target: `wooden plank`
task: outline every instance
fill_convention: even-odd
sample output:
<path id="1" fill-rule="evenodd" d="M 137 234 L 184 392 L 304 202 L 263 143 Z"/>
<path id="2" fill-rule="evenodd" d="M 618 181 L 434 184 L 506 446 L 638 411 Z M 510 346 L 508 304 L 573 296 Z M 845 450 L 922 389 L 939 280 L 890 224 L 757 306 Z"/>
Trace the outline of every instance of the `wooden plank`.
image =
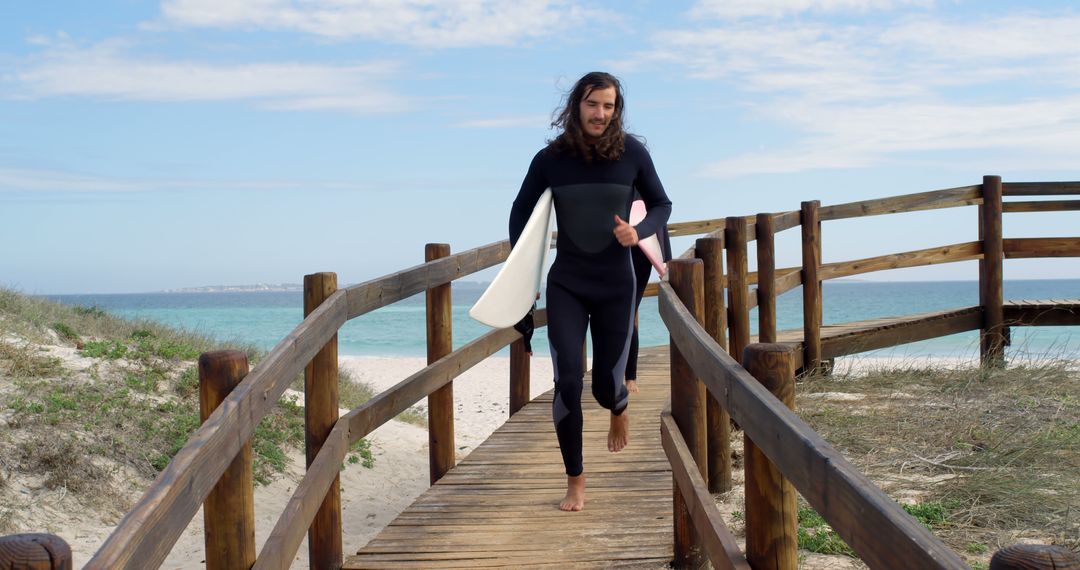
<path id="1" fill-rule="evenodd" d="M 748 343 L 750 334 L 749 319 L 749 292 L 747 280 L 747 239 L 746 234 L 747 224 L 739 223 L 742 218 L 729 218 L 730 221 L 726 230 L 727 267 L 729 316 L 728 320 L 729 330 L 729 338 L 728 351 L 737 359 L 741 358 L 742 351 Z"/>
<path id="2" fill-rule="evenodd" d="M 669 235 L 673 237 L 702 234 L 712 232 L 718 230 L 722 230 L 725 226 L 725 219 L 721 218 L 717 219 L 671 223 L 667 224 Z"/>
<path id="3" fill-rule="evenodd" d="M 455 439 L 453 382 L 451 381 L 428 395 L 429 478 L 432 485 L 455 465 Z M 427 289 L 425 296 L 426 318 L 427 362 L 429 366 L 453 351 L 452 332 L 452 313 L 451 284 L 447 283 Z M 450 255 L 450 245 L 430 243 L 425 245 L 425 261 L 430 262 Z"/>
<path id="4" fill-rule="evenodd" d="M 192 436 L 124 518 L 86 566 L 91 569 L 156 567 L 161 564 L 214 485 L 254 431 L 256 424 L 274 406 L 290 383 L 346 320 L 346 294 L 342 290 L 329 298 L 289 334 L 254 368 Z"/>
<path id="5" fill-rule="evenodd" d="M 818 276 L 823 280 L 846 277 L 870 272 L 978 259 L 982 254 L 982 244 L 976 241 L 885 255 L 850 261 L 821 264 Z"/>
<path id="6" fill-rule="evenodd" d="M 1050 200 L 1046 201 L 1025 201 L 1003 202 L 1003 212 L 1007 213 L 1028 212 L 1050 212 L 1073 211 L 1080 210 L 1080 200 Z"/>
<path id="7" fill-rule="evenodd" d="M 750 567 L 741 551 L 735 538 L 728 529 L 712 495 L 697 469 L 696 462 L 670 413 L 662 413 L 661 418 L 662 445 L 672 469 L 672 474 L 683 497 L 684 503 L 687 507 L 695 529 L 702 540 L 702 544 L 714 568 L 749 570 Z"/>
<path id="8" fill-rule="evenodd" d="M 822 363 L 820 334 L 823 317 L 821 273 L 822 249 L 820 202 L 815 200 L 801 202 L 801 242 L 803 309 L 803 360 L 806 371 L 817 371 Z"/>
<path id="9" fill-rule="evenodd" d="M 983 244 L 983 256 L 980 264 L 979 297 L 983 313 L 983 321 L 980 336 L 980 357 L 983 366 L 997 366 L 1003 364 L 1006 341 L 1003 319 L 1003 261 L 1004 255 L 1002 213 L 1002 185 L 1000 176 L 984 176 L 982 188 L 983 202 L 980 212 L 980 234 Z"/>
<path id="10" fill-rule="evenodd" d="M 685 433 L 686 443 L 699 476 L 708 476 L 708 455 L 705 388 L 698 380 L 676 347 L 672 345 L 670 353 L 671 414 L 681 433 Z M 689 260 L 679 260 L 669 263 L 669 282 L 688 312 L 700 323 L 705 323 L 704 304 L 703 261 L 699 259 Z M 698 567 L 703 554 L 690 509 L 680 488 L 676 485 L 673 499 L 675 567 Z M 741 234 L 741 230 L 735 229 L 732 233 Z"/>
<path id="11" fill-rule="evenodd" d="M 1009 301 L 1004 303 L 1004 318 L 1007 325 L 1012 326 L 1080 326 L 1080 300 L 1061 300 L 1056 302 L 1050 301 Z"/>
<path id="12" fill-rule="evenodd" d="M 802 283 L 802 273 L 800 268 L 787 268 L 776 270 L 777 277 L 776 282 L 776 295 L 779 296 L 801 285 Z"/>
<path id="13" fill-rule="evenodd" d="M 722 351 L 678 301 L 674 292 L 666 285 L 661 287 L 659 301 L 660 313 L 673 339 L 714 397 L 718 398 L 734 419 L 798 490 L 871 568 L 968 568 L 963 561 L 875 486 L 796 415 L 773 397 L 728 355 Z"/>
<path id="14" fill-rule="evenodd" d="M 1074 257 L 1080 257 L 1080 237 L 1044 237 L 1042 238 L 1017 238 L 1003 239 L 1002 243 L 1004 251 L 1004 257 L 1009 259 L 1020 258 Z"/>
<path id="15" fill-rule="evenodd" d="M 1014 182 L 1003 184 L 1003 196 L 1040 196 L 1063 195 L 1080 195 L 1080 182 Z"/>
<path id="16" fill-rule="evenodd" d="M 333 335 L 305 368 L 305 450 L 306 466 L 311 465 L 337 420 L 339 411 L 339 391 L 337 335 Z M 312 520 L 308 532 L 309 559 L 311 568 L 320 570 L 339 567 L 343 558 L 341 520 L 340 478 L 335 476 L 324 496 L 320 499 L 321 505 Z M 329 272 L 304 275 L 304 315 L 308 315 L 337 291 L 337 274 Z"/>
<path id="17" fill-rule="evenodd" d="M 799 226 L 801 222 L 801 211 L 797 210 L 790 211 L 773 214 L 773 218 L 774 232 L 777 233 Z"/>
<path id="18" fill-rule="evenodd" d="M 980 186 L 976 185 L 883 198 L 820 207 L 820 219 L 824 221 L 878 215 L 945 208 L 977 204 L 981 202 Z"/>
<path id="19" fill-rule="evenodd" d="M 414 374 L 345 415 L 337 423 L 283 511 L 259 554 L 255 569 L 287 568 L 303 538 L 303 533 L 313 519 L 317 503 L 330 487 L 350 446 L 424 397 L 441 387 L 488 356 L 521 336 L 512 327 L 489 332 Z"/>
<path id="20" fill-rule="evenodd" d="M 672 559 L 671 470 L 659 444 L 659 410 L 667 398 L 667 364 L 664 349 L 642 349 L 640 363 L 641 393 L 633 397 L 634 411 L 630 446 L 616 455 L 606 452 L 607 412 L 591 401 L 583 402 L 585 414 L 584 450 L 589 480 L 587 509 L 569 514 L 556 509 L 565 487 L 565 477 L 551 423 L 551 391 L 528 404 L 430 489 L 357 554 L 346 561 L 344 568 L 395 567 L 410 568 L 480 567 L 576 567 L 662 566 Z"/>
<path id="21" fill-rule="evenodd" d="M 471 274 L 505 261 L 510 251 L 509 240 L 504 240 L 433 261 L 424 263 L 372 280 L 345 288 L 348 298 L 348 320 L 432 288 Z"/>

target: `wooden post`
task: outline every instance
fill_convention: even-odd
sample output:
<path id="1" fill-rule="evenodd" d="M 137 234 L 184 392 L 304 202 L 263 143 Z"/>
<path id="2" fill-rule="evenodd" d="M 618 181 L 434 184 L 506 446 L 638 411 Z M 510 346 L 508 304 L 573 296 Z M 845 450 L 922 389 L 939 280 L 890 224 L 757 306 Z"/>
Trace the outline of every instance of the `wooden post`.
<path id="1" fill-rule="evenodd" d="M 982 232 L 983 261 L 980 265 L 980 297 L 983 314 L 983 324 L 980 337 L 981 361 L 983 366 L 999 366 L 1004 364 L 1004 352 L 1005 344 L 1003 306 L 1003 272 L 1002 211 L 1002 186 L 1000 176 L 984 176 L 982 187 L 983 198 L 981 226 Z"/>
<path id="2" fill-rule="evenodd" d="M 738 362 L 742 363 L 743 351 L 749 342 L 750 334 L 747 265 L 747 221 L 741 217 L 726 217 L 725 237 L 727 253 L 728 294 L 730 310 L 729 329 L 729 354 Z"/>
<path id="3" fill-rule="evenodd" d="M 755 570 L 796 570 L 798 561 L 797 550 L 797 520 L 796 497 L 794 488 L 749 438 L 744 436 L 745 478 L 746 559 Z M 795 404 L 795 372 L 792 346 L 782 344 L 754 344 L 747 347 L 745 357 L 747 370 L 775 396 L 792 410 Z"/>
<path id="4" fill-rule="evenodd" d="M 708 477 L 706 431 L 705 388 L 682 355 L 675 343 L 671 341 L 670 352 L 672 417 L 682 434 L 703 478 Z M 703 264 L 699 259 L 679 259 L 668 262 L 669 282 L 683 303 L 699 322 L 704 322 Z M 679 568 L 699 567 L 704 558 L 704 554 L 687 507 L 676 483 L 673 492 L 675 550 L 674 567 Z"/>
<path id="5" fill-rule="evenodd" d="M 757 288 L 759 329 L 759 342 L 766 343 L 776 342 L 776 293 L 775 270 L 775 246 L 773 218 L 769 213 L 758 213 L 756 220 L 756 229 L 758 280 Z"/>
<path id="6" fill-rule="evenodd" d="M 726 322 L 727 314 L 724 298 L 723 240 L 719 238 L 699 238 L 695 245 L 696 256 L 703 262 L 705 328 L 723 349 L 727 348 Z M 732 485 L 730 432 L 730 416 L 719 404 L 718 400 L 706 393 L 706 409 L 708 473 L 707 479 L 710 492 L 719 493 L 730 491 Z"/>
<path id="7" fill-rule="evenodd" d="M 28 533 L 0 537 L 0 568 L 7 570 L 71 570 L 73 566 L 72 553 L 70 547 L 62 538 L 50 534 Z"/>
<path id="8" fill-rule="evenodd" d="M 816 373 L 821 370 L 822 358 L 820 334 L 822 322 L 822 296 L 821 283 L 818 276 L 821 262 L 821 245 L 819 209 L 820 201 L 801 202 L 802 261 L 803 318 L 804 322 L 804 372 Z"/>
<path id="9" fill-rule="evenodd" d="M 305 432 L 306 464 L 309 468 L 338 419 L 339 397 L 338 359 L 337 335 L 335 334 L 305 368 Z M 336 475 L 308 531 L 309 563 L 311 568 L 324 569 L 339 569 L 343 563 L 340 490 L 340 479 Z M 305 318 L 337 290 L 337 274 L 330 272 L 324 272 L 304 276 L 304 312 Z"/>
<path id="10" fill-rule="evenodd" d="M 432 485 L 454 467 L 456 461 L 454 444 L 455 440 L 453 383 L 450 382 L 428 396 L 429 462 L 430 481 Z M 430 365 L 452 351 L 452 310 L 451 285 L 447 283 L 427 290 L 426 295 L 427 327 L 427 361 Z M 451 255 L 449 245 L 429 243 L 425 247 L 425 263 Z"/>
<path id="11" fill-rule="evenodd" d="M 1056 546 L 1033 544 L 1018 544 L 1000 549 L 993 556 L 990 562 L 989 570 L 1080 570 L 1080 555 L 1062 546 Z"/>
<path id="12" fill-rule="evenodd" d="M 524 340 L 520 339 L 510 344 L 510 382 L 509 415 L 512 416 L 530 401 L 530 354 L 525 351 Z"/>
<path id="13" fill-rule="evenodd" d="M 253 485 L 253 457 L 252 444 L 249 438 L 204 501 L 204 528 L 206 567 L 210 570 L 221 569 L 250 568 L 256 560 Z M 246 353 L 236 349 L 203 353 L 198 362 L 199 379 L 200 421 L 205 422 L 220 404 L 244 378 L 250 369 Z"/>

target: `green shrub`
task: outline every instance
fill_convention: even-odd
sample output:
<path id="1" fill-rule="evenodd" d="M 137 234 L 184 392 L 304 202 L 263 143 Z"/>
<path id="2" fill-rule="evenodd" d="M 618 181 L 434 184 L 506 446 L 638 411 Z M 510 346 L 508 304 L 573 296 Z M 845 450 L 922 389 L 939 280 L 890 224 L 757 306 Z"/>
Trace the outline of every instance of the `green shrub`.
<path id="1" fill-rule="evenodd" d="M 62 322 L 54 322 L 51 327 L 61 338 L 72 342 L 76 342 L 80 340 L 80 338 L 73 328 Z"/>

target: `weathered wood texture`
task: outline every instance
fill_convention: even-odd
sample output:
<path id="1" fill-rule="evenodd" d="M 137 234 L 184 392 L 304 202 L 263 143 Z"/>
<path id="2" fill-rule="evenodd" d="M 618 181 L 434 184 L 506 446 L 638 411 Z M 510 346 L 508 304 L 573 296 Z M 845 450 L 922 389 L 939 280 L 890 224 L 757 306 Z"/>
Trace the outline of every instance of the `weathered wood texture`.
<path id="1" fill-rule="evenodd" d="M 703 264 L 705 328 L 723 349 L 727 349 L 727 314 L 723 284 L 724 267 L 723 256 L 723 240 L 716 238 L 700 238 L 695 243 L 696 254 Z M 706 432 L 708 460 L 708 471 L 707 484 L 710 491 L 717 493 L 730 491 L 732 484 L 730 431 L 730 418 L 714 399 L 706 397 Z"/>
<path id="2" fill-rule="evenodd" d="M 1007 183 L 1003 184 L 1003 196 L 1042 196 L 1065 195 L 1080 195 L 1080 182 L 1018 182 L 1016 183 Z"/>
<path id="3" fill-rule="evenodd" d="M 779 233 L 786 230 L 799 226 L 801 222 L 801 211 L 797 210 L 773 214 L 773 229 L 774 233 Z"/>
<path id="4" fill-rule="evenodd" d="M 793 486 L 748 435 L 744 438 L 745 482 L 746 558 L 756 570 L 796 570 L 798 562 L 796 493 Z M 793 358 L 794 348 L 786 344 L 750 344 L 746 349 L 744 359 L 746 370 L 784 405 L 793 411 L 795 404 L 795 368 Z"/>
<path id="5" fill-rule="evenodd" d="M 1003 203 L 1003 212 L 1008 213 L 1031 212 L 1052 212 L 1073 211 L 1080 210 L 1080 200 L 1049 200 L 1045 201 L 1016 201 Z"/>
<path id="6" fill-rule="evenodd" d="M 820 207 L 820 219 L 824 221 L 887 214 L 945 208 L 978 204 L 981 199 L 980 186 L 968 186 L 963 187 L 869 200 Z"/>
<path id="7" fill-rule="evenodd" d="M 347 557 L 344 568 L 616 568 L 621 567 L 660 568 L 672 561 L 671 471 L 660 441 L 660 411 L 668 399 L 668 354 L 664 348 L 642 349 L 639 361 L 640 393 L 631 397 L 632 422 L 629 446 L 620 453 L 609 453 L 605 447 L 610 415 L 587 395 L 583 398 L 585 474 L 588 480 L 585 509 L 571 514 L 557 509 L 566 487 L 566 477 L 551 419 L 552 391 L 546 393 L 525 406 L 402 513 L 354 556 Z"/>
<path id="8" fill-rule="evenodd" d="M 505 261 L 510 251 L 509 240 L 498 242 L 411 267 L 386 276 L 345 288 L 348 299 L 348 314 L 346 318 L 351 319 L 379 308 L 422 292 L 428 289 L 474 273 Z"/>
<path id="9" fill-rule="evenodd" d="M 72 552 L 69 545 L 62 538 L 50 534 L 28 533 L 0 537 L 0 569 L 7 570 L 71 570 L 73 566 Z"/>
<path id="10" fill-rule="evenodd" d="M 222 474 L 240 450 L 242 443 L 250 439 L 259 420 L 272 408 L 295 377 L 346 321 L 347 298 L 343 290 L 330 297 L 279 343 L 271 351 L 195 432 L 121 522 L 87 565 L 89 569 L 158 567 L 162 562 Z"/>
<path id="11" fill-rule="evenodd" d="M 690 451 L 700 475 L 704 478 L 708 476 L 708 454 L 705 389 L 675 345 L 670 348 L 670 375 L 671 413 Z M 687 260 L 673 260 L 668 264 L 669 282 L 690 314 L 700 323 L 704 323 L 705 316 L 703 274 L 703 262 L 699 259 Z M 696 568 L 702 561 L 704 554 L 698 536 L 693 527 L 693 521 L 683 495 L 676 482 L 673 499 L 675 550 L 674 567 L 679 568 Z"/>
<path id="12" fill-rule="evenodd" d="M 204 506 L 205 565 L 209 570 L 240 568 L 250 568 L 256 558 L 254 511 L 253 451 L 250 438 L 243 446 L 207 497 Z M 204 422 L 249 372 L 247 355 L 238 349 L 203 353 L 198 360 L 200 412 L 200 421 Z"/>
<path id="13" fill-rule="evenodd" d="M 931 312 L 827 326 L 822 331 L 822 358 L 827 359 L 920 341 L 949 335 L 979 329 L 982 321 L 982 310 L 978 307 Z"/>
<path id="14" fill-rule="evenodd" d="M 1070 300 L 1042 300 L 1008 301 L 1004 303 L 1004 321 L 1009 326 L 1075 326 L 1080 325 L 1080 299 L 1072 299 Z"/>
<path id="15" fill-rule="evenodd" d="M 982 364 L 986 366 L 995 366 L 1003 364 L 1006 341 L 1003 318 L 1003 266 L 1002 205 L 1002 184 L 999 176 L 984 176 L 982 187 L 983 201 L 980 227 L 983 244 L 983 257 L 980 266 L 980 304 L 983 310 L 983 324 L 980 336 L 980 352 Z"/>
<path id="16" fill-rule="evenodd" d="M 526 351 L 523 338 L 513 342 L 510 347 L 509 380 L 509 415 L 513 415 L 527 404 L 530 398 L 531 373 L 531 354 Z"/>
<path id="17" fill-rule="evenodd" d="M 510 327 L 489 332 L 398 383 L 342 417 L 324 444 L 323 450 L 309 469 L 283 511 L 259 554 L 255 569 L 286 569 L 303 539 L 303 530 L 314 517 L 317 498 L 323 496 L 336 476 L 350 445 L 357 441 L 484 359 L 522 336 Z M 538 310 L 535 317 L 537 327 L 547 325 L 546 311 Z"/>
<path id="18" fill-rule="evenodd" d="M 1033 544 L 1017 544 L 1000 549 L 993 556 L 990 563 L 989 570 L 1080 570 L 1080 555 L 1062 546 L 1057 546 Z"/>
<path id="19" fill-rule="evenodd" d="M 433 484 L 454 466 L 455 460 L 455 439 L 453 382 L 448 383 L 428 396 L 428 411 L 429 467 L 430 482 Z M 452 352 L 452 315 L 451 284 L 447 283 L 429 288 L 426 293 L 427 360 L 429 365 Z M 426 244 L 425 249 L 425 260 L 429 262 L 450 256 L 450 244 Z"/>
<path id="20" fill-rule="evenodd" d="M 749 292 L 747 274 L 748 257 L 747 248 L 746 224 L 742 222 L 744 218 L 732 217 L 727 224 L 725 235 L 727 262 L 728 295 L 729 315 L 728 321 L 729 331 L 728 351 L 737 359 L 742 359 L 742 352 L 749 341 L 750 334 L 749 311 Z"/>
<path id="21" fill-rule="evenodd" d="M 821 227 L 819 213 L 820 205 L 819 201 L 806 201 L 801 203 L 801 225 L 803 305 L 803 353 L 804 370 L 815 371 L 822 365 L 821 342 L 820 336 L 823 316 L 821 278 L 819 274 L 822 256 L 821 249 Z"/>
<path id="22" fill-rule="evenodd" d="M 1080 237 L 1048 237 L 1044 238 L 1014 238 L 1002 240 L 1005 258 L 1037 258 L 1060 257 L 1080 257 Z"/>
<path id="23" fill-rule="evenodd" d="M 661 316 L 680 350 L 706 385 L 709 393 L 720 401 L 747 434 L 798 490 L 870 567 L 887 569 L 932 568 L 967 568 L 963 561 L 875 486 L 797 416 L 778 401 L 726 353 L 722 351 L 686 310 L 670 287 L 662 286 L 659 302 Z"/>
<path id="24" fill-rule="evenodd" d="M 823 280 L 840 278 L 872 272 L 893 269 L 914 267 L 978 259 L 982 256 L 982 243 L 976 241 L 880 256 L 850 261 L 821 264 L 818 277 Z"/>
<path id="25" fill-rule="evenodd" d="M 766 213 L 762 213 L 757 215 L 757 244 L 756 242 L 758 274 L 757 300 L 759 327 L 758 337 L 760 342 L 774 342 L 776 338 L 776 293 L 774 224 L 772 215 Z"/>
<path id="26" fill-rule="evenodd" d="M 306 466 L 311 466 L 338 419 L 339 399 L 338 356 L 337 337 L 335 333 L 305 368 L 305 436 Z M 340 479 L 335 476 L 308 531 L 309 562 L 312 569 L 331 570 L 339 568 L 343 557 L 341 520 Z M 323 272 L 304 276 L 304 316 L 308 316 L 337 291 L 337 277 L 335 273 Z"/>
<path id="27" fill-rule="evenodd" d="M 729 569 L 750 570 L 750 566 L 740 549 L 737 541 L 725 524 L 712 493 L 698 471 L 696 462 L 670 413 L 661 413 L 661 442 L 668 459 L 676 485 L 676 489 L 680 491 L 704 550 L 714 569 Z"/>

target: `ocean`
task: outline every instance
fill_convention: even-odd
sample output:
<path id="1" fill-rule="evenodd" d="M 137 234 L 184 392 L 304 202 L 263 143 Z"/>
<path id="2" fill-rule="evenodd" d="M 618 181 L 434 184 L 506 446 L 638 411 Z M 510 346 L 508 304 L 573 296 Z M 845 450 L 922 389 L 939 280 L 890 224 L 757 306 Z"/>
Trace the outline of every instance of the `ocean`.
<path id="1" fill-rule="evenodd" d="M 258 292 L 162 293 L 75 295 L 48 296 L 63 303 L 97 307 L 124 319 L 151 320 L 218 339 L 270 349 L 302 320 L 302 294 L 298 292 Z M 886 282 L 830 281 L 823 284 L 823 321 L 828 324 L 970 306 L 978 304 L 977 281 L 919 282 Z M 422 294 L 351 320 L 339 332 L 339 355 L 418 356 L 426 355 L 425 308 Z M 1059 357 L 1080 359 L 1080 327 L 1014 327 L 1010 357 Z M 877 351 L 867 355 L 900 357 L 945 356 L 976 358 L 978 354 L 978 332 L 969 332 Z M 1080 279 L 1064 280 L 1011 280 L 1004 283 L 1005 299 L 1080 299 Z M 468 309 L 483 290 L 475 284 L 464 283 L 453 291 L 453 332 L 455 349 L 490 330 L 467 316 Z M 669 339 L 658 313 L 656 298 L 646 298 L 641 307 L 640 324 L 642 346 L 666 345 Z M 801 291 L 797 289 L 778 298 L 778 330 L 802 328 Z M 536 354 L 549 354 L 544 329 L 538 330 L 533 343 Z M 756 309 L 751 330 L 756 335 Z"/>
<path id="2" fill-rule="evenodd" d="M 248 344 L 268 351 L 302 320 L 303 306 L 300 291 L 246 291 L 242 293 L 166 293 L 99 295 L 61 295 L 48 298 L 85 307 L 96 307 L 129 320 L 148 320 L 226 341 Z M 930 282 L 838 282 L 823 283 L 824 324 L 852 322 L 881 317 L 974 306 L 978 301 L 978 283 L 973 281 Z M 423 295 L 418 295 L 349 321 L 338 333 L 338 350 L 341 355 L 422 356 L 427 353 Z M 1011 355 L 1080 357 L 1080 327 L 1014 327 Z M 978 331 L 866 353 L 878 356 L 943 356 L 976 357 L 978 353 Z M 1004 281 L 1004 299 L 1075 299 L 1080 297 L 1080 280 Z M 454 348 L 485 334 L 489 328 L 468 318 L 469 309 L 484 289 L 481 284 L 463 283 L 454 289 Z M 645 298 L 640 316 L 640 332 L 643 348 L 669 342 L 657 308 L 657 298 Z M 778 329 L 802 327 L 801 294 L 798 288 L 778 298 Z M 539 329 L 533 343 L 536 354 L 549 354 L 544 329 Z M 757 334 L 756 309 L 753 316 L 752 334 Z"/>

